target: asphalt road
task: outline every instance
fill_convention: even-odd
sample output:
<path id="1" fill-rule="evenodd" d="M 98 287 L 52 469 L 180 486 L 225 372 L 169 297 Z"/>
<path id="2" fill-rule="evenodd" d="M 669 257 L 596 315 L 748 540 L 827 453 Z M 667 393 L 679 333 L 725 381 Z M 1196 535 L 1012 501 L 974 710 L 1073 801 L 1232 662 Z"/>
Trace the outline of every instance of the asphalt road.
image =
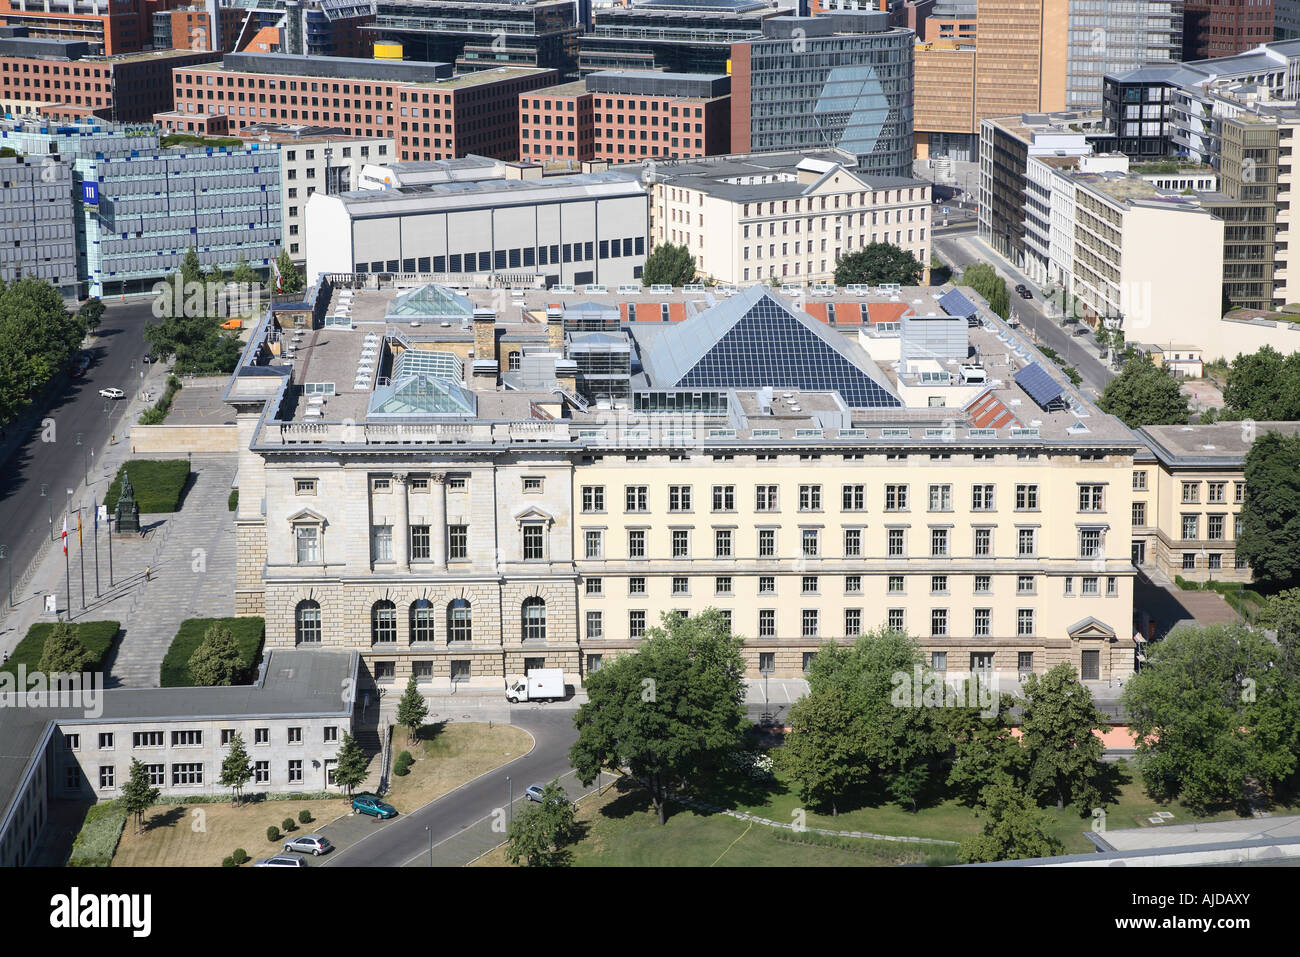
<path id="1" fill-rule="evenodd" d="M 1075 367 L 1082 378 L 1082 386 L 1096 399 L 1115 373 L 1091 352 L 1084 348 L 1078 339 L 1070 334 L 1070 330 L 1059 325 L 1057 320 L 1047 315 L 1037 286 L 1021 273 L 1002 260 L 995 260 L 990 263 L 1007 280 L 1010 293 L 1012 314 L 1020 320 L 1023 330 L 1033 332 L 1037 344 L 1049 346 L 1065 359 L 1067 365 Z M 939 257 L 955 267 L 955 273 L 974 262 L 983 261 L 969 252 L 957 240 L 973 235 L 972 228 L 937 233 L 934 240 L 934 250 Z M 1021 299 L 1014 291 L 1014 285 L 1023 283 L 1032 291 L 1035 298 L 1028 300 Z M 1089 343 L 1093 343 L 1090 332 L 1087 336 Z"/>
<path id="2" fill-rule="evenodd" d="M 533 783 L 545 783 L 569 771 L 568 751 L 577 737 L 572 710 L 518 707 L 511 709 L 510 723 L 531 733 L 537 743 L 529 753 L 473 781 L 408 815 L 400 815 L 351 846 L 341 848 L 324 859 L 324 866 L 358 867 L 371 866 L 402 866 L 429 847 L 430 837 L 425 827 L 433 828 L 432 843 L 436 845 L 456 836 L 463 830 L 508 803 L 509 787 L 505 778 L 512 778 L 516 800 L 522 797 L 523 789 Z"/>
<path id="3" fill-rule="evenodd" d="M 44 441 L 45 431 L 38 421 L 0 468 L 0 544 L 6 545 L 16 579 L 40 549 L 54 547 L 50 542 L 51 513 L 57 535 L 69 500 L 66 489 L 80 487 L 88 467 L 93 479 L 95 466 L 88 452 L 101 452 L 114 431 L 122 431 L 125 402 L 104 399 L 97 394 L 101 388 L 120 387 L 129 395 L 138 390 L 144 345 L 142 334 L 146 321 L 152 321 L 151 300 L 107 306 L 90 351 L 96 357 L 83 378 L 70 380 L 66 390 L 56 397 L 42 418 L 52 420 L 54 441 Z M 0 587 L 8 589 L 8 569 L 3 569 Z M 100 495 L 108 483 L 99 483 Z"/>

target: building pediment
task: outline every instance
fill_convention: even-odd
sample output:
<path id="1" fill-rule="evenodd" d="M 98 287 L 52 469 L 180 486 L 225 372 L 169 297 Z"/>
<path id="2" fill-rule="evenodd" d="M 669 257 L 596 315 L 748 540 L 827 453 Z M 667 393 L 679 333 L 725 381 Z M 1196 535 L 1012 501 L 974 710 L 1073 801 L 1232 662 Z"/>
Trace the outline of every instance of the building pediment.
<path id="1" fill-rule="evenodd" d="M 1114 629 L 1094 617 L 1089 616 L 1076 623 L 1068 628 L 1068 633 L 1071 638 L 1077 640 L 1114 640 L 1116 636 Z"/>
<path id="2" fill-rule="evenodd" d="M 554 523 L 554 516 L 546 511 L 536 506 L 530 506 L 513 515 L 518 526 L 527 523 L 541 522 L 550 525 Z"/>
<path id="3" fill-rule="evenodd" d="M 288 522 L 292 524 L 318 524 L 322 525 L 326 524 L 326 520 L 324 516 L 317 512 L 309 508 L 304 508 L 289 517 Z"/>

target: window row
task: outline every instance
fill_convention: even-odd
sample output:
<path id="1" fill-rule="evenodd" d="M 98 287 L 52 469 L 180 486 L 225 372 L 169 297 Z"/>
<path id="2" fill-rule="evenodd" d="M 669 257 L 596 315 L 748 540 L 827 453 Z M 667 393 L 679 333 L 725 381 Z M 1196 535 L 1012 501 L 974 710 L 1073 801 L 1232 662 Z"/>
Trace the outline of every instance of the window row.
<path id="1" fill-rule="evenodd" d="M 753 487 L 753 510 L 757 512 L 781 511 L 780 485 L 761 484 Z M 667 492 L 668 512 L 692 512 L 696 501 L 693 485 L 669 485 Z M 885 484 L 883 494 L 883 511 L 909 511 L 911 501 L 909 484 Z M 867 511 L 866 484 L 842 484 L 839 499 L 841 511 Z M 708 500 L 714 512 L 728 512 L 737 510 L 737 485 L 712 485 Z M 927 492 L 928 511 L 954 511 L 954 486 L 950 484 L 929 484 Z M 624 489 L 624 512 L 643 513 L 650 511 L 650 485 L 626 485 Z M 970 509 L 974 511 L 996 511 L 996 486 L 990 482 L 971 485 Z M 797 496 L 797 511 L 823 511 L 823 484 L 799 484 Z M 1032 511 L 1040 510 L 1040 488 L 1036 483 L 1016 484 L 1013 498 L 1015 510 Z M 1080 484 L 1079 487 L 1079 511 L 1105 511 L 1103 484 Z M 606 490 L 604 485 L 583 485 L 581 489 L 581 510 L 586 513 L 606 511 Z"/>
<path id="2" fill-rule="evenodd" d="M 445 636 L 448 644 L 465 644 L 473 641 L 472 610 L 469 601 L 455 598 L 444 608 Z M 436 639 L 435 624 L 438 612 L 428 599 L 418 599 L 408 606 L 408 639 L 410 644 L 433 643 Z M 298 602 L 295 611 L 295 643 L 301 645 L 321 644 L 323 628 L 320 604 L 314 600 L 308 599 Z M 397 641 L 397 607 L 391 600 L 379 600 L 371 606 L 371 641 L 374 646 L 395 645 Z M 547 637 L 547 613 L 545 599 L 531 595 L 520 604 L 521 633 L 524 641 L 545 641 Z"/>

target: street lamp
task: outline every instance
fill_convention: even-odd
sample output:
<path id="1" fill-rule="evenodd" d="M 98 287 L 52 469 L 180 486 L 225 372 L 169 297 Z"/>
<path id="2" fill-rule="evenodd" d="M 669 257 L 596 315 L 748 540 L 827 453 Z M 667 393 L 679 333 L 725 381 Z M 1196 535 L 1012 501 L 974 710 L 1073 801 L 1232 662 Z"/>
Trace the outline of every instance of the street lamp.
<path id="1" fill-rule="evenodd" d="M 513 816 L 513 787 L 511 777 L 507 775 L 507 781 L 509 792 L 508 815 L 508 825 L 512 824 Z"/>
<path id="2" fill-rule="evenodd" d="M 54 542 L 54 535 L 52 511 L 52 498 L 48 494 L 48 485 L 42 484 L 40 493 L 41 497 L 47 497 L 47 501 L 49 512 L 50 541 Z"/>
<path id="3" fill-rule="evenodd" d="M 431 826 L 427 826 L 423 829 L 428 833 L 429 839 L 429 866 L 433 868 L 433 835 Z"/>
<path id="4" fill-rule="evenodd" d="M 8 545 L 0 545 L 0 559 L 5 559 L 8 566 L 9 578 L 9 607 L 14 608 L 13 593 L 13 585 L 12 562 L 7 553 Z"/>

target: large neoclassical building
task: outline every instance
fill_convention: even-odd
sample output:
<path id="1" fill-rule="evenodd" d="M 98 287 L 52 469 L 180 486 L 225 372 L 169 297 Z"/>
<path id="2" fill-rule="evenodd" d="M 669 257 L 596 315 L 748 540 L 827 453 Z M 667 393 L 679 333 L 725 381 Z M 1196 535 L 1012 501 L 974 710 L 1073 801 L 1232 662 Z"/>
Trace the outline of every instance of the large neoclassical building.
<path id="1" fill-rule="evenodd" d="M 238 609 L 266 616 L 268 648 L 356 649 L 375 682 L 404 684 L 411 672 L 433 689 L 455 681 L 490 686 L 532 667 L 562 667 L 572 683 L 637 644 L 662 615 L 720 608 L 744 638 L 750 674 L 798 675 L 822 643 L 887 624 L 915 635 L 938 671 L 995 671 L 1009 678 L 1069 661 L 1089 680 L 1123 679 L 1134 670 L 1131 470 L 1139 439 L 1080 395 L 1030 343 L 989 314 L 972 292 L 924 289 L 776 291 L 770 288 L 480 290 L 375 288 L 349 289 L 323 281 L 296 310 L 276 309 L 258 325 L 226 394 L 240 421 Z"/>

